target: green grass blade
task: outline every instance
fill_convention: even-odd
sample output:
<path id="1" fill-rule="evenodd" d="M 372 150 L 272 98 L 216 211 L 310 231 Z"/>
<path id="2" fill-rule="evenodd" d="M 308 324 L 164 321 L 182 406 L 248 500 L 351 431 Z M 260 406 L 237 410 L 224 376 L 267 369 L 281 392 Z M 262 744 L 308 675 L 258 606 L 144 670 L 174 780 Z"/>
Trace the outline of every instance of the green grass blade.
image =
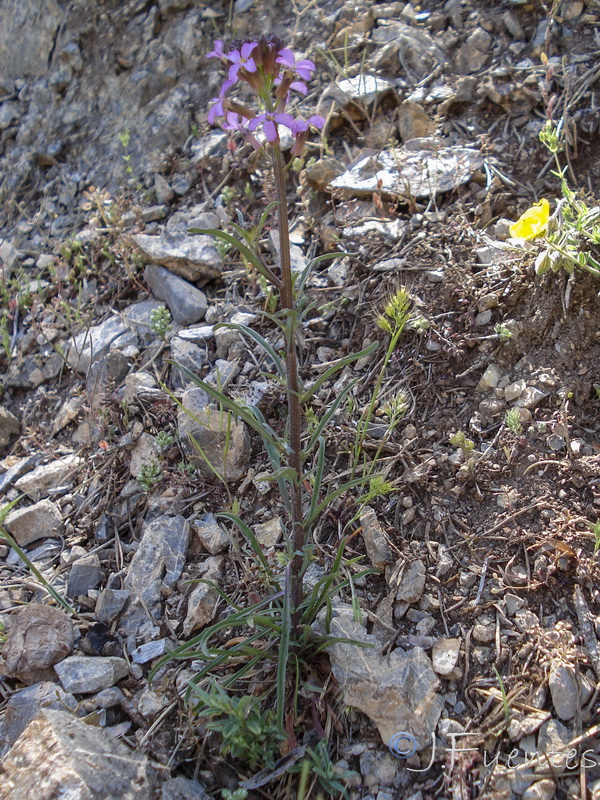
<path id="1" fill-rule="evenodd" d="M 353 363 L 362 357 L 369 355 L 378 347 L 378 343 L 374 342 L 366 348 L 356 353 L 354 353 L 338 360 L 335 364 L 323 373 L 317 380 L 301 397 L 301 402 L 306 403 L 321 387 L 329 379 L 345 366 Z"/>
<path id="2" fill-rule="evenodd" d="M 247 539 L 254 553 L 262 566 L 269 575 L 273 572 L 264 554 L 261 546 L 251 528 L 242 520 L 236 515 L 230 512 L 221 512 L 214 515 L 218 518 L 223 518 L 233 522 Z"/>
<path id="3" fill-rule="evenodd" d="M 280 357 L 273 347 L 258 333 L 248 326 L 241 324 L 228 322 L 215 325 L 215 330 L 222 327 L 237 330 L 241 333 L 251 338 L 262 347 L 272 360 L 280 377 L 286 379 L 286 373 L 284 365 Z"/>
<path id="4" fill-rule="evenodd" d="M 245 407 L 240 405 L 212 386 L 203 381 L 187 368 L 173 361 L 167 362 L 173 364 L 190 380 L 205 391 L 208 395 L 244 421 L 259 434 L 266 444 L 267 440 L 272 446 L 283 452 L 285 448 L 284 444 L 275 432 L 265 423 L 261 422 Z M 176 398 L 166 385 L 161 385 L 164 390 L 189 416 L 200 424 L 202 424 L 200 420 Z"/>

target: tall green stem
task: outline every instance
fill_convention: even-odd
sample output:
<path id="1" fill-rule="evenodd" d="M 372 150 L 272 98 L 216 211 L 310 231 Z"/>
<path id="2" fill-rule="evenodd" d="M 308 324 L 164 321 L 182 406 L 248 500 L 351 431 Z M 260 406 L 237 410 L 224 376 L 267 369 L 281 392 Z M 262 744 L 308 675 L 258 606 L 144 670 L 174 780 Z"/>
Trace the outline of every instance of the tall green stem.
<path id="1" fill-rule="evenodd" d="M 302 507 L 301 427 L 302 416 L 299 392 L 298 367 L 296 345 L 296 323 L 290 253 L 290 247 L 285 174 L 282 155 L 278 146 L 272 146 L 272 158 L 278 209 L 279 249 L 281 272 L 281 305 L 283 312 L 288 311 L 285 332 L 288 419 L 290 435 L 290 448 L 288 458 L 288 464 L 293 474 L 291 490 L 291 538 L 294 552 L 290 571 L 292 615 L 292 623 L 295 627 L 299 620 L 298 610 L 303 598 L 302 573 L 305 536 Z"/>

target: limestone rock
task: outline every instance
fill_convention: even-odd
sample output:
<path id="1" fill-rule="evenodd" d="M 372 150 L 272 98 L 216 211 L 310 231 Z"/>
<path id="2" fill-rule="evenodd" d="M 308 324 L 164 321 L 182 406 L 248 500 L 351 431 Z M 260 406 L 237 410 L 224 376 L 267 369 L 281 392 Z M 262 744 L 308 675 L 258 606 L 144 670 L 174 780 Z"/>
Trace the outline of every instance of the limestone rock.
<path id="1" fill-rule="evenodd" d="M 64 611 L 51 606 L 35 603 L 30 603 L 11 616 L 11 627 L 6 641 L 3 647 L 2 654 L 8 673 L 24 679 L 37 671 L 52 667 L 71 653 L 74 645 L 74 629 L 71 621 Z"/>
<path id="2" fill-rule="evenodd" d="M 188 606 L 183 628 L 186 636 L 190 635 L 194 630 L 198 630 L 206 626 L 214 617 L 220 598 L 216 591 L 210 583 L 216 584 L 222 576 L 223 568 L 223 558 L 219 556 L 209 556 L 201 565 L 200 577 L 209 583 L 198 583 L 192 591 L 188 599 Z"/>
<path id="3" fill-rule="evenodd" d="M 370 154 L 355 162 L 353 166 L 342 175 L 332 180 L 331 187 L 345 196 L 372 196 L 375 191 L 387 197 L 398 197 L 410 195 L 416 198 L 424 198 L 453 189 L 469 181 L 473 173 L 482 166 L 482 158 L 477 150 L 459 146 L 443 146 L 442 142 L 433 138 L 420 138 L 411 140 L 393 152 L 384 150 L 375 158 Z"/>
<path id="4" fill-rule="evenodd" d="M 385 535 L 378 521 L 374 510 L 366 505 L 360 517 L 360 521 L 362 528 L 362 535 L 364 540 L 368 558 L 373 567 L 377 569 L 382 569 L 393 560 L 392 552 Z"/>
<path id="5" fill-rule="evenodd" d="M 129 672 L 127 662 L 122 658 L 114 656 L 101 656 L 97 657 L 76 655 L 67 658 L 55 666 L 55 670 L 65 690 L 74 694 L 90 694 L 114 686 L 117 682 L 125 677 Z"/>
<path id="6" fill-rule="evenodd" d="M 434 671 L 439 675 L 444 676 L 449 676 L 453 671 L 457 664 L 460 650 L 460 639 L 454 638 L 444 638 L 437 640 L 433 647 L 432 654 L 432 663 Z"/>
<path id="7" fill-rule="evenodd" d="M 132 236 L 132 241 L 139 249 L 144 257 L 150 262 L 164 267 L 188 281 L 204 283 L 220 275 L 223 267 L 223 260 L 215 246 L 211 237 L 202 235 L 188 235 L 176 233 L 169 234 L 165 233 L 161 236 L 141 234 Z"/>
<path id="8" fill-rule="evenodd" d="M 193 531 L 200 541 L 205 550 L 214 555 L 227 549 L 231 543 L 231 536 L 219 524 L 213 514 L 210 513 L 193 522 Z"/>
<path id="9" fill-rule="evenodd" d="M 92 364 L 108 353 L 110 347 L 122 343 L 126 340 L 129 344 L 132 335 L 130 330 L 120 317 L 114 316 L 102 323 L 81 332 L 72 339 L 67 349 L 67 361 L 72 368 L 84 374 L 89 370 Z M 137 337 L 133 338 L 137 341 Z"/>
<path id="10" fill-rule="evenodd" d="M 140 545 L 131 562 L 125 582 L 125 588 L 142 600 L 148 610 L 158 618 L 160 602 L 160 587 L 163 582 L 167 586 L 173 586 L 181 575 L 185 561 L 189 540 L 189 523 L 181 516 L 173 516 L 163 515 L 144 525 Z"/>
<path id="11" fill-rule="evenodd" d="M 0 452 L 7 447 L 10 441 L 10 437 L 19 433 L 20 429 L 20 424 L 17 418 L 6 408 L 0 405 Z"/>
<path id="12" fill-rule="evenodd" d="M 5 522 L 6 529 L 14 538 L 20 546 L 24 547 L 38 539 L 54 537 L 60 534 L 63 528 L 63 522 L 61 514 L 56 504 L 45 498 L 34 505 L 12 511 L 8 516 Z"/>
<path id="13" fill-rule="evenodd" d="M 89 590 L 98 587 L 102 580 L 103 572 L 99 557 L 96 553 L 92 553 L 84 557 L 76 560 L 73 564 L 70 571 L 67 587 L 67 596 L 71 598 L 87 595 Z"/>
<path id="14" fill-rule="evenodd" d="M 198 389 L 192 389 L 185 392 L 182 399 L 183 408 L 179 408 L 178 415 L 179 437 L 189 458 L 198 468 L 203 477 L 210 481 L 216 480 L 215 471 L 225 480 L 229 482 L 237 481 L 245 475 L 248 461 L 250 457 L 250 439 L 245 423 L 230 418 L 226 412 L 222 412 L 218 409 L 201 403 L 202 398 L 198 401 Z M 189 410 L 193 416 L 185 410 Z"/>
<path id="15" fill-rule="evenodd" d="M 16 692 L 10 696 L 0 718 L 0 757 L 1 759 L 18 739 L 31 721 L 37 717 L 43 708 L 50 708 L 64 711 L 66 708 L 75 714 L 78 704 L 74 697 L 55 683 L 44 681 L 27 687 Z"/>
<path id="16" fill-rule="evenodd" d="M 382 655 L 380 643 L 349 616 L 341 615 L 333 618 L 331 626 L 331 635 L 355 640 L 372 646 L 367 648 L 345 643 L 335 643 L 327 648 L 335 677 L 342 689 L 345 703 L 360 710 L 370 718 L 378 728 L 384 743 L 388 745 L 393 735 L 400 731 L 410 732 L 415 738 L 419 750 L 429 745 L 444 705 L 443 698 L 437 692 L 439 682 L 432 668 L 430 659 L 420 647 L 414 647 L 406 653 L 399 648 L 394 650 L 387 656 Z"/>
<path id="17" fill-rule="evenodd" d="M 207 300 L 206 295 L 192 284 L 165 268 L 154 264 L 150 264 L 145 267 L 144 278 L 156 297 L 166 302 L 176 324 L 184 326 L 201 320 L 205 315 L 207 308 Z"/>
<path id="18" fill-rule="evenodd" d="M 145 799 L 154 800 L 158 795 L 160 768 L 143 755 L 131 751 L 122 743 L 107 736 L 105 731 L 82 722 L 64 711 L 45 709 L 42 714 L 32 721 L 5 757 L 1 769 L 0 800 L 54 800 L 57 796 L 74 800 L 135 800 Z"/>
<path id="19" fill-rule="evenodd" d="M 25 492 L 33 501 L 38 501 L 47 496 L 48 489 L 59 486 L 72 485 L 74 476 L 78 468 L 84 464 L 84 459 L 74 455 L 68 455 L 55 461 L 39 466 L 16 481 L 14 486 L 21 492 Z"/>

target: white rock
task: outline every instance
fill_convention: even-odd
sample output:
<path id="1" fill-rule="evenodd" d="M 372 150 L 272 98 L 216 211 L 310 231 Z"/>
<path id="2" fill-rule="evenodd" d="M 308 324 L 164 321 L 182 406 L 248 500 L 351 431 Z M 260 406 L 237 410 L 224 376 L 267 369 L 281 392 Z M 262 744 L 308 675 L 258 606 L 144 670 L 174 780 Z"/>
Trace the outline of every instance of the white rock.
<path id="1" fill-rule="evenodd" d="M 432 665 L 435 672 L 440 675 L 449 675 L 457 665 L 460 651 L 460 639 L 454 638 L 440 638 L 434 645 L 432 651 Z"/>

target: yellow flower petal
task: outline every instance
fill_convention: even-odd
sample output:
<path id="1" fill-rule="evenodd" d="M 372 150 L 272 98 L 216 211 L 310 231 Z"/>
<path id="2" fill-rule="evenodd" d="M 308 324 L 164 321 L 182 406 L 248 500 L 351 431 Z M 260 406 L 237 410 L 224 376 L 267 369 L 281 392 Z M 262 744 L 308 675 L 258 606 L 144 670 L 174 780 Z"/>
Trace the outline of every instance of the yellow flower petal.
<path id="1" fill-rule="evenodd" d="M 545 232 L 548 223 L 550 208 L 548 200 L 544 198 L 523 213 L 517 222 L 510 226 L 509 230 L 511 237 L 526 240 L 531 239 Z"/>

